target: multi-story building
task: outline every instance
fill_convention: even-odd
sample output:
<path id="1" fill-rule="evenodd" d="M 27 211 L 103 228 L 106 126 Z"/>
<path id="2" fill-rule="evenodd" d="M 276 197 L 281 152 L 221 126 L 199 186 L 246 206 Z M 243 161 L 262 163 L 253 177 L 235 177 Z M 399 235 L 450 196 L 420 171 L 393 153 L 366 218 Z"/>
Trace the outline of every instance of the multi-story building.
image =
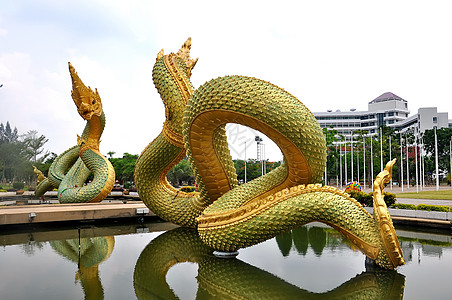
<path id="1" fill-rule="evenodd" d="M 334 127 L 338 132 L 338 134 L 348 137 L 354 132 L 359 130 L 366 131 L 373 135 L 378 133 L 378 129 L 384 125 L 403 132 L 413 128 L 419 132 L 423 132 L 428 129 L 433 129 L 435 125 L 439 128 L 449 127 L 452 128 L 452 120 L 448 120 L 448 113 L 438 113 L 436 107 L 419 108 L 417 113 L 409 117 L 408 102 L 390 91 L 381 95 L 368 103 L 368 111 L 357 111 L 351 108 L 350 111 L 330 110 L 326 112 L 313 112 L 316 118 L 322 128 Z"/>

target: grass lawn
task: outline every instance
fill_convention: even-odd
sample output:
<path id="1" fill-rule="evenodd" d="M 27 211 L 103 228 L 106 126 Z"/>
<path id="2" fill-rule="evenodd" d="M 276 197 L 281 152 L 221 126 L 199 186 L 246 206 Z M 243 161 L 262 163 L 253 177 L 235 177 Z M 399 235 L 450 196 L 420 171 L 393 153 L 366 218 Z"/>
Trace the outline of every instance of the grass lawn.
<path id="1" fill-rule="evenodd" d="M 422 191 L 418 193 L 414 192 L 397 193 L 396 196 L 398 198 L 406 198 L 421 199 L 425 199 L 446 200 L 452 200 L 452 190 L 443 190 L 441 191 Z"/>

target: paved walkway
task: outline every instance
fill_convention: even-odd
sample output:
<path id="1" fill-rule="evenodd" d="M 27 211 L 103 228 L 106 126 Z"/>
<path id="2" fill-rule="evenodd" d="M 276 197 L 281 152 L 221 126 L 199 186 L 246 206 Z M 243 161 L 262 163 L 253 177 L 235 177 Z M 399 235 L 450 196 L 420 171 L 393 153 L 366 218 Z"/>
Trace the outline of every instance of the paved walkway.
<path id="1" fill-rule="evenodd" d="M 25 196 L 16 196 L 15 193 L 0 193 L 0 204 L 5 205 L 0 207 L 0 225 L 48 222 L 57 221 L 77 221 L 129 217 L 134 217 L 154 215 L 139 199 L 139 195 L 131 195 L 134 201 L 128 203 L 121 200 L 105 200 L 101 203 L 93 204 L 58 204 L 5 206 L 8 204 L 15 204 L 16 199 L 32 198 L 33 192 L 25 192 Z M 450 227 L 450 221 L 441 220 L 433 215 L 433 218 L 421 219 L 419 217 L 405 216 L 401 210 L 402 216 L 394 216 L 394 222 L 397 219 L 420 222 L 425 226 L 431 223 L 435 226 L 441 224 Z M 452 206 L 452 200 L 413 199 L 411 198 L 398 198 L 396 202 L 416 205 L 421 204 Z M 55 197 L 57 192 L 48 192 L 45 199 L 58 202 Z M 391 190 L 387 188 L 384 190 L 394 193 L 402 192 L 400 188 L 394 188 Z M 122 192 L 111 192 L 111 198 L 122 195 Z M 423 190 L 436 190 L 436 187 L 429 187 Z M 441 187 L 442 190 L 449 189 L 451 187 Z M 31 201 L 41 201 L 39 200 L 28 200 L 29 205 Z M 411 188 L 407 191 L 417 191 Z"/>
<path id="2" fill-rule="evenodd" d="M 397 202 L 395 203 L 410 204 L 416 205 L 421 204 L 433 205 L 448 206 L 452 206 L 452 200 L 441 200 L 427 199 L 423 199 L 403 198 L 397 198 Z"/>

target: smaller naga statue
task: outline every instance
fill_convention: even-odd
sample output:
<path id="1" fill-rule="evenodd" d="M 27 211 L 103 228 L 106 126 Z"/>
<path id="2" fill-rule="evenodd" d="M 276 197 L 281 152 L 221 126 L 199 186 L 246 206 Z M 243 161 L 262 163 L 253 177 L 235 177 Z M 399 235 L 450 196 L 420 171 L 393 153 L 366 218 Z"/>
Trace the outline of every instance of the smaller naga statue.
<path id="1" fill-rule="evenodd" d="M 109 160 L 104 157 L 99 151 L 100 138 L 102 134 L 105 124 L 105 115 L 103 111 L 101 99 L 97 90 L 93 91 L 90 87 L 86 87 L 78 75 L 73 66 L 69 62 L 69 69 L 72 80 L 72 97 L 80 116 L 87 121 L 86 125 L 81 137 L 78 135 L 77 145 L 70 148 L 58 156 L 49 169 L 48 178 L 38 177 L 39 183 L 34 195 L 41 198 L 45 192 L 54 188 L 58 188 L 58 198 L 61 203 L 94 202 L 100 202 L 110 193 L 113 187 L 115 178 L 115 171 Z M 86 180 L 91 173 L 94 177 L 91 183 L 85 185 Z"/>
<path id="2" fill-rule="evenodd" d="M 140 197 L 151 210 L 165 220 L 183 226 L 196 228 L 202 241 L 217 251 L 230 252 L 259 243 L 310 222 L 316 221 L 326 223 L 340 232 L 367 256 L 383 268 L 392 269 L 404 263 L 395 231 L 382 195 L 382 190 L 390 175 L 394 160 L 388 164 L 384 172 L 377 177 L 374 195 L 375 218 L 346 193 L 335 188 L 319 184 L 326 165 L 326 147 L 323 133 L 317 121 L 309 109 L 290 93 L 266 81 L 244 76 L 227 76 L 213 79 L 195 89 L 190 82 L 191 72 L 197 61 L 190 58 L 191 39 L 188 39 L 177 53 L 164 54 L 163 50 L 158 54 L 153 70 L 154 83 L 165 105 L 166 120 L 162 131 L 142 152 L 135 167 L 135 181 Z M 225 129 L 226 123 L 236 123 L 250 127 L 265 134 L 277 144 L 284 156 L 284 163 L 267 174 L 245 184 L 238 185 L 237 176 L 227 143 Z M 185 193 L 174 188 L 167 182 L 166 175 L 186 155 L 189 159 L 199 186 L 199 193 Z"/>

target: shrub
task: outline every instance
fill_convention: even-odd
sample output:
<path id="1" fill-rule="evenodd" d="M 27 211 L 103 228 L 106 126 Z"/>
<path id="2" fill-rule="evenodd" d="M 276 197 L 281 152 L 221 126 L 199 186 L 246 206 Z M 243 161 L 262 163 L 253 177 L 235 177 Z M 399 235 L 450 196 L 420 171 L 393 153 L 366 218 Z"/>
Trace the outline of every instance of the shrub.
<path id="1" fill-rule="evenodd" d="M 124 186 L 124 189 L 129 189 L 134 185 L 130 182 L 125 182 L 123 186 Z"/>
<path id="2" fill-rule="evenodd" d="M 355 199 L 364 206 L 373 206 L 373 193 L 366 193 L 362 191 L 349 191 L 350 196 Z M 388 207 L 392 205 L 396 202 L 396 195 L 391 193 L 384 192 L 384 200 L 386 204 Z"/>
<path id="3" fill-rule="evenodd" d="M 450 211 L 450 207 L 446 206 L 440 206 L 432 205 L 420 204 L 415 208 L 418 210 L 433 211 L 448 212 Z"/>
<path id="4" fill-rule="evenodd" d="M 396 200 L 396 195 L 392 193 L 386 192 L 384 192 L 384 200 L 387 206 L 388 207 L 394 204 L 395 204 Z"/>
<path id="5" fill-rule="evenodd" d="M 13 188 L 17 190 L 23 190 L 25 185 L 24 184 L 23 182 L 14 182 L 13 184 Z"/>
<path id="6" fill-rule="evenodd" d="M 410 204 L 396 203 L 398 204 L 394 204 L 390 207 L 394 208 L 399 209 L 405 209 L 416 210 L 416 205 Z"/>
<path id="7" fill-rule="evenodd" d="M 368 194 L 362 191 L 351 191 L 347 193 L 349 193 L 351 197 L 355 199 L 364 206 L 372 206 L 372 193 Z"/>
<path id="8" fill-rule="evenodd" d="M 0 192 L 7 192 L 7 190 L 1 189 L 0 188 Z"/>
<path id="9" fill-rule="evenodd" d="M 423 210 L 426 211 L 434 211 L 447 212 L 452 211 L 452 208 L 448 206 L 440 206 L 432 205 L 420 204 L 418 205 L 397 203 L 398 204 L 394 204 L 390 207 L 398 209 Z"/>

